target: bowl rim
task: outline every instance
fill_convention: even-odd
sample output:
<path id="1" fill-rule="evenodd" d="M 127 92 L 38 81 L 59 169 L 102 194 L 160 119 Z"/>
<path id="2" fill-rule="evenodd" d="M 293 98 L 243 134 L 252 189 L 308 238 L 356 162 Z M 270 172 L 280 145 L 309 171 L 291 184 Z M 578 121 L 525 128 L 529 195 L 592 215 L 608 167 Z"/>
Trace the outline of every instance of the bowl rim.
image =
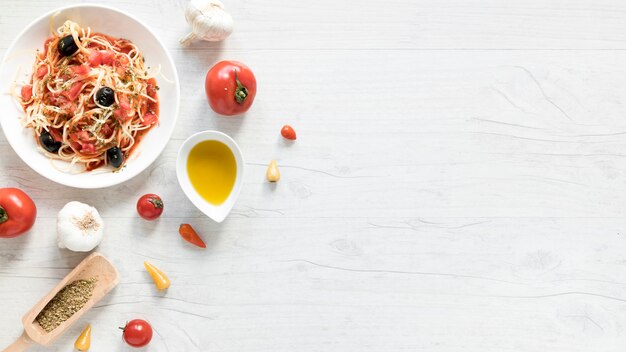
<path id="1" fill-rule="evenodd" d="M 176 162 L 176 173 L 179 186 L 187 198 L 197 209 L 216 222 L 221 223 L 229 215 L 240 195 L 243 186 L 245 174 L 245 160 L 240 148 L 234 139 L 227 134 L 216 130 L 206 130 L 197 132 L 185 139 L 178 150 Z M 237 173 L 234 185 L 232 190 L 225 202 L 219 205 L 212 205 L 202 198 L 194 188 L 189 179 L 187 169 L 187 159 L 189 154 L 194 146 L 201 142 L 212 140 L 218 141 L 226 145 L 234 155 L 237 167 Z M 193 142 L 193 147 L 189 145 Z"/>
<path id="2" fill-rule="evenodd" d="M 47 174 L 41 170 L 33 166 L 34 162 L 25 158 L 22 154 L 18 153 L 12 139 L 8 137 L 4 119 L 0 118 L 0 126 L 6 139 L 13 150 L 24 163 L 32 170 L 43 177 L 56 183 L 66 186 L 79 189 L 100 189 L 114 186 L 129 181 L 150 167 L 162 153 L 172 137 L 178 118 L 180 111 L 180 82 L 176 66 L 172 57 L 167 48 L 153 30 L 142 21 L 131 14 L 111 6 L 92 3 L 82 3 L 67 5 L 53 9 L 37 17 L 24 27 L 8 46 L 0 64 L 0 71 L 2 71 L 7 61 L 21 37 L 35 26 L 39 22 L 56 14 L 70 9 L 91 8 L 99 8 L 109 10 L 131 19 L 136 22 L 150 34 L 164 51 L 166 60 L 172 69 L 175 95 L 175 109 L 172 123 L 172 127 L 165 137 L 166 142 L 162 144 L 159 151 L 152 156 L 152 160 L 149 160 L 145 167 L 136 169 L 131 171 L 125 171 L 123 177 L 105 179 L 97 184 L 90 182 L 77 184 L 73 182 L 71 177 L 55 176 Z"/>

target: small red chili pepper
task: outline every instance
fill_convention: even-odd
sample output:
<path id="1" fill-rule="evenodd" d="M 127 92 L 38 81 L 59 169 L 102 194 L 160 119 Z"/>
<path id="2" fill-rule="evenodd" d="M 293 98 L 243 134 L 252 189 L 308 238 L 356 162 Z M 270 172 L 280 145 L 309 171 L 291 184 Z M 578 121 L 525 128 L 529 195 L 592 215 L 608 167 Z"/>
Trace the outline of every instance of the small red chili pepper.
<path id="1" fill-rule="evenodd" d="M 179 233 L 184 240 L 194 245 L 202 248 L 206 248 L 206 245 L 197 233 L 192 227 L 190 224 L 181 224 L 179 228 Z"/>
<path id="2" fill-rule="evenodd" d="M 292 140 L 296 140 L 296 133 L 294 129 L 289 125 L 284 125 L 281 130 L 281 134 L 285 139 Z"/>

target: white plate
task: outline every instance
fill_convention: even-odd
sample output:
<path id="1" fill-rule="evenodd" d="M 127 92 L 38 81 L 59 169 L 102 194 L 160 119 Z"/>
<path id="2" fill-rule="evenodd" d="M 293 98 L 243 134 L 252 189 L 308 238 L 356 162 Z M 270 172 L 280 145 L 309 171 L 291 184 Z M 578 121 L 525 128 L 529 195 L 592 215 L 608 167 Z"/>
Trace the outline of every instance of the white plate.
<path id="1" fill-rule="evenodd" d="M 132 178 L 148 167 L 163 151 L 173 132 L 178 113 L 180 96 L 178 75 L 172 59 L 164 46 L 153 32 L 145 25 L 135 18 L 118 10 L 100 5 L 84 4 L 65 7 L 55 10 L 36 19 L 19 34 L 7 51 L 0 68 L 0 124 L 9 143 L 22 160 L 38 173 L 51 180 L 64 185 L 80 188 L 101 188 L 119 184 Z M 26 82 L 31 73 L 36 49 L 42 49 L 45 39 L 51 36 L 49 23 L 51 19 L 54 30 L 68 19 L 84 27 L 91 27 L 92 31 L 129 39 L 134 42 L 143 53 L 147 66 L 156 67 L 160 65 L 163 76 L 173 82 L 169 82 L 158 76 L 160 108 L 160 123 L 147 133 L 122 170 L 118 172 L 103 168 L 90 172 L 70 173 L 59 170 L 53 164 L 67 166 L 65 162 L 51 160 L 38 150 L 33 131 L 22 127 L 19 119 L 24 113 L 11 95 L 7 94 L 13 88 L 19 92 L 19 87 L 15 88 L 13 82 L 20 84 Z"/>
<path id="2" fill-rule="evenodd" d="M 244 167 L 245 163 L 240 149 L 236 142 L 229 136 L 221 132 L 215 131 L 202 131 L 191 136 L 185 140 L 179 150 L 176 165 L 176 169 L 178 181 L 185 194 L 197 208 L 210 218 L 219 223 L 223 221 L 232 209 L 241 191 L 243 181 Z M 187 160 L 191 149 L 199 143 L 207 140 L 213 140 L 221 142 L 227 146 L 232 152 L 235 158 L 237 170 L 235 182 L 231 191 L 228 197 L 222 204 L 217 206 L 209 203 L 200 196 L 191 183 L 187 170 Z"/>

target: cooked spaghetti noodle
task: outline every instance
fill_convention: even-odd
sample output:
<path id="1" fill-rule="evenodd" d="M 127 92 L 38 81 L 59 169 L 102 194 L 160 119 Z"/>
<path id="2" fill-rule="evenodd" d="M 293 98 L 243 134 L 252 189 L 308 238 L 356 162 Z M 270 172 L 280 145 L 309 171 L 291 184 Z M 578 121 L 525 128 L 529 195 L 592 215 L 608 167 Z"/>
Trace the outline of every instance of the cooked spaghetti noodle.
<path id="1" fill-rule="evenodd" d="M 23 123 L 25 127 L 33 129 L 39 146 L 48 157 L 69 162 L 71 166 L 81 163 L 87 171 L 107 164 L 115 168 L 120 168 L 131 154 L 144 134 L 159 121 L 158 87 L 156 80 L 148 71 L 142 53 L 131 41 L 94 32 L 88 27 L 82 28 L 74 22 L 66 21 L 44 44 L 44 50 L 37 52 L 30 83 L 21 87 L 21 104 L 25 112 Z"/>

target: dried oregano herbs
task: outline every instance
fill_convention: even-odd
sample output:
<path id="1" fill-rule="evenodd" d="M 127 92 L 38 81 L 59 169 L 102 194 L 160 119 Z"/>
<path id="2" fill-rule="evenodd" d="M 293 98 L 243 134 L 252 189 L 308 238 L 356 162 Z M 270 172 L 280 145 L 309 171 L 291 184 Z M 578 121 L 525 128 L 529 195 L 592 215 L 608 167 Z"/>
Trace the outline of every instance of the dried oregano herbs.
<path id="1" fill-rule="evenodd" d="M 37 316 L 35 320 L 47 332 L 52 331 L 62 323 L 67 320 L 75 313 L 81 309 L 89 300 L 93 293 L 97 279 L 91 278 L 87 280 L 77 280 L 72 282 L 59 291 Z"/>

